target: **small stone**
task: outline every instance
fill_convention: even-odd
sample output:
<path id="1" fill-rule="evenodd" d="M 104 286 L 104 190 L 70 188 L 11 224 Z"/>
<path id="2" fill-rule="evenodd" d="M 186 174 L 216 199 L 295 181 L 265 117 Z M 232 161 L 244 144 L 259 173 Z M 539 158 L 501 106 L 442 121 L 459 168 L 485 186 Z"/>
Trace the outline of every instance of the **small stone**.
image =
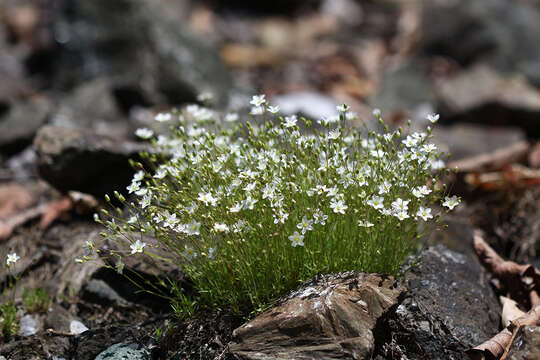
<path id="1" fill-rule="evenodd" d="M 38 322 L 36 320 L 33 315 L 27 314 L 29 315 L 24 315 L 20 320 L 20 335 L 23 336 L 30 336 L 36 334 L 39 330 Z"/>
<path id="2" fill-rule="evenodd" d="M 510 348 L 508 355 L 506 359 L 511 360 L 534 359 L 540 359 L 540 326 L 524 326 L 519 329 L 518 333 L 513 342 Z"/>
<path id="3" fill-rule="evenodd" d="M 70 332 L 77 335 L 85 332 L 89 330 L 84 324 L 77 320 L 72 320 L 70 324 Z"/>
<path id="4" fill-rule="evenodd" d="M 109 348 L 99 354 L 94 360 L 144 360 L 150 359 L 150 354 L 148 350 L 143 346 L 132 341 L 127 341 L 110 346 Z"/>

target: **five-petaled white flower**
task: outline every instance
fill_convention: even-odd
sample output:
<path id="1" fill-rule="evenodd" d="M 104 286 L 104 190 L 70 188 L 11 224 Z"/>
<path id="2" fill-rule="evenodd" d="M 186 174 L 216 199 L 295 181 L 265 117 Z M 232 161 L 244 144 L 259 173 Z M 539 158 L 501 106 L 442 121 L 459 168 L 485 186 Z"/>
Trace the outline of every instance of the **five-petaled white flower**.
<path id="1" fill-rule="evenodd" d="M 308 218 L 304 216 L 299 224 L 297 224 L 297 228 L 304 234 L 308 231 L 309 231 L 313 230 L 312 223 L 313 225 L 313 220 L 309 220 Z"/>
<path id="2" fill-rule="evenodd" d="M 239 117 L 237 113 L 229 113 L 225 115 L 224 120 L 227 122 L 233 122 L 237 121 Z"/>
<path id="3" fill-rule="evenodd" d="M 259 107 L 266 103 L 265 95 L 264 94 L 262 95 L 254 95 L 251 100 L 250 103 L 256 107 Z"/>
<path id="4" fill-rule="evenodd" d="M 155 133 L 151 130 L 147 128 L 140 128 L 135 131 L 135 135 L 140 138 L 144 139 L 148 139 L 152 137 L 154 134 Z"/>
<path id="5" fill-rule="evenodd" d="M 297 122 L 297 117 L 296 115 L 293 115 L 285 117 L 283 125 L 287 128 L 290 128 L 295 126 Z"/>
<path id="6" fill-rule="evenodd" d="M 345 214 L 345 211 L 348 207 L 343 200 L 340 200 L 332 199 L 330 206 L 333 210 L 335 214 L 336 213 Z"/>
<path id="7" fill-rule="evenodd" d="M 7 267 L 10 267 L 11 265 L 16 263 L 20 258 L 16 253 L 12 253 L 7 255 L 6 263 Z"/>
<path id="8" fill-rule="evenodd" d="M 202 202 L 206 205 L 216 206 L 217 202 L 218 199 L 214 197 L 213 196 L 210 192 L 204 193 L 205 192 L 200 192 L 198 195 L 198 200 Z"/>
<path id="9" fill-rule="evenodd" d="M 455 195 L 451 197 L 445 197 L 445 200 L 442 205 L 450 210 L 453 210 L 460 202 L 459 198 Z"/>
<path id="10" fill-rule="evenodd" d="M 376 117 L 380 117 L 381 115 L 381 110 L 377 108 L 375 108 L 374 110 L 373 108 L 372 114 Z"/>
<path id="11" fill-rule="evenodd" d="M 425 208 L 421 206 L 417 212 L 416 215 L 417 220 L 419 217 L 426 221 L 429 219 L 433 218 L 433 216 L 431 214 L 432 209 L 430 208 Z"/>
<path id="12" fill-rule="evenodd" d="M 414 188 L 412 192 L 413 195 L 418 198 L 421 198 L 431 193 L 432 191 L 426 185 L 422 185 L 424 186 Z"/>
<path id="13" fill-rule="evenodd" d="M 404 211 L 399 211 L 394 214 L 394 216 L 398 218 L 401 221 L 405 219 L 409 218 L 407 211 L 403 210 Z"/>
<path id="14" fill-rule="evenodd" d="M 397 198 L 391 205 L 394 210 L 399 211 L 407 211 L 408 209 L 408 205 L 410 201 L 411 200 L 406 200 L 406 201 L 400 198 Z"/>
<path id="15" fill-rule="evenodd" d="M 146 243 L 139 240 L 136 241 L 136 242 L 130 245 L 131 250 L 131 254 L 142 253 L 144 248 L 146 245 Z"/>
<path id="16" fill-rule="evenodd" d="M 305 237 L 297 232 L 299 231 L 295 231 L 293 234 L 288 237 L 289 239 L 292 243 L 291 245 L 294 247 L 299 246 L 304 246 L 303 240 L 304 238 Z"/>
<path id="17" fill-rule="evenodd" d="M 371 206 L 376 209 L 380 209 L 384 208 L 384 204 L 383 203 L 384 199 L 382 197 L 378 196 L 372 196 L 372 198 L 367 201 L 367 204 Z"/>

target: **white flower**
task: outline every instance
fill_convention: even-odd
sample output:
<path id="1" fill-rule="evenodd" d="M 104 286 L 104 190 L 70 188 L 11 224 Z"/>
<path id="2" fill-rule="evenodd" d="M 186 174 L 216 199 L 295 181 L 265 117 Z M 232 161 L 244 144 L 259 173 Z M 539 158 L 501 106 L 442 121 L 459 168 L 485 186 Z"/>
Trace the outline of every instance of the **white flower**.
<path id="1" fill-rule="evenodd" d="M 287 219 L 289 215 L 289 214 L 282 211 L 280 211 L 276 214 L 274 214 L 274 224 L 278 224 L 279 223 L 284 224 Z"/>
<path id="2" fill-rule="evenodd" d="M 133 177 L 133 182 L 139 182 L 143 180 L 144 178 L 144 173 L 141 169 L 140 171 L 136 172 Z"/>
<path id="3" fill-rule="evenodd" d="M 214 260 L 215 256 L 216 249 L 214 248 L 209 248 L 208 250 L 207 257 L 208 259 L 213 260 Z"/>
<path id="4" fill-rule="evenodd" d="M 290 128 L 295 126 L 297 122 L 297 117 L 296 115 L 293 115 L 285 117 L 283 125 L 287 128 Z"/>
<path id="5" fill-rule="evenodd" d="M 409 135 L 408 137 L 401 142 L 407 147 L 413 147 L 417 145 L 418 140 L 413 137 Z"/>
<path id="6" fill-rule="evenodd" d="M 254 95 L 251 100 L 250 103 L 256 107 L 259 107 L 267 102 L 266 101 L 264 93 L 263 95 Z"/>
<path id="7" fill-rule="evenodd" d="M 165 122 L 170 121 L 172 117 L 170 113 L 157 113 L 159 114 L 155 115 L 154 120 L 158 122 Z"/>
<path id="8" fill-rule="evenodd" d="M 146 194 L 139 202 L 140 205 L 143 209 L 149 206 L 151 202 L 151 198 L 152 198 L 151 194 Z"/>
<path id="9" fill-rule="evenodd" d="M 330 131 L 328 133 L 327 138 L 331 140 L 335 140 L 339 138 L 341 134 L 339 129 L 334 129 L 336 130 Z"/>
<path id="10" fill-rule="evenodd" d="M 364 227 L 368 228 L 374 226 L 374 224 L 366 220 L 365 222 L 361 220 L 360 221 L 359 219 L 358 224 L 360 227 Z"/>
<path id="11" fill-rule="evenodd" d="M 330 207 L 333 209 L 334 213 L 338 213 L 345 214 L 345 211 L 348 207 L 343 200 L 332 199 L 331 204 L 330 202 Z"/>
<path id="12" fill-rule="evenodd" d="M 385 180 L 382 184 L 378 186 L 380 196 L 381 195 L 389 192 L 392 185 L 387 181 Z"/>
<path id="13" fill-rule="evenodd" d="M 383 197 L 377 196 L 372 196 L 372 198 L 367 201 L 367 204 L 371 206 L 376 209 L 383 209 L 384 207 L 383 201 L 384 201 Z"/>
<path id="14" fill-rule="evenodd" d="M 135 131 L 135 135 L 140 138 L 144 139 L 148 139 L 152 137 L 154 133 L 153 131 L 147 128 L 140 128 Z"/>
<path id="15" fill-rule="evenodd" d="M 227 233 L 229 232 L 229 228 L 226 224 L 222 223 L 215 223 L 213 229 L 218 232 L 223 232 Z"/>
<path id="16" fill-rule="evenodd" d="M 229 208 L 229 212 L 232 213 L 236 213 L 243 209 L 243 204 L 238 202 Z"/>
<path id="17" fill-rule="evenodd" d="M 336 106 L 337 111 L 342 112 L 346 112 L 350 110 L 350 108 L 347 104 L 344 104 Z"/>
<path id="18" fill-rule="evenodd" d="M 135 192 L 139 191 L 140 187 L 140 183 L 134 181 L 126 188 L 130 194 L 134 192 Z"/>
<path id="19" fill-rule="evenodd" d="M 375 108 L 374 110 L 373 108 L 372 114 L 376 117 L 380 117 L 381 115 L 381 110 L 377 108 Z"/>
<path id="20" fill-rule="evenodd" d="M 445 197 L 445 200 L 442 205 L 450 210 L 453 210 L 460 202 L 460 200 L 455 195 L 451 197 Z"/>
<path id="21" fill-rule="evenodd" d="M 12 253 L 7 255 L 6 263 L 7 267 L 10 267 L 11 265 L 16 263 L 20 258 L 16 253 Z"/>
<path id="22" fill-rule="evenodd" d="M 434 144 L 427 144 L 422 146 L 421 151 L 422 151 L 426 153 L 430 153 L 438 149 L 437 148 Z"/>
<path id="23" fill-rule="evenodd" d="M 303 240 L 304 238 L 304 236 L 295 231 L 293 234 L 288 237 L 289 239 L 292 243 L 291 245 L 294 247 L 299 246 L 304 246 Z"/>
<path id="24" fill-rule="evenodd" d="M 254 209 L 254 205 L 259 201 L 256 199 L 254 199 L 250 196 L 249 196 L 244 200 L 243 201 L 243 208 L 246 209 L 252 210 Z"/>
<path id="25" fill-rule="evenodd" d="M 254 190 L 256 186 L 256 182 L 254 182 L 250 183 L 246 184 L 246 185 L 243 189 L 244 191 L 249 192 L 253 191 Z"/>
<path id="26" fill-rule="evenodd" d="M 132 224 L 136 223 L 138 219 L 137 216 L 133 215 L 132 216 L 131 215 L 127 221 L 128 224 Z"/>
<path id="27" fill-rule="evenodd" d="M 186 226 L 186 230 L 187 235 L 200 235 L 200 233 L 201 223 L 198 222 L 194 220 L 192 220 L 191 223 Z"/>
<path id="28" fill-rule="evenodd" d="M 234 122 L 238 120 L 239 116 L 237 113 L 229 113 L 225 115 L 224 120 L 227 122 Z"/>
<path id="29" fill-rule="evenodd" d="M 325 215 L 321 210 L 317 210 L 314 214 L 313 216 L 314 218 L 314 223 L 317 224 L 325 225 L 328 218 L 328 215 Z"/>
<path id="30" fill-rule="evenodd" d="M 275 114 L 277 114 L 278 113 L 280 109 L 279 106 L 268 106 L 267 109 L 270 113 Z"/>
<path id="31" fill-rule="evenodd" d="M 209 193 L 200 192 L 198 195 L 198 200 L 202 202 L 206 205 L 216 206 L 217 205 L 217 201 L 218 199 L 214 197 L 213 196 L 212 194 L 208 192 Z"/>
<path id="32" fill-rule="evenodd" d="M 403 210 L 404 211 L 399 211 L 394 214 L 394 216 L 398 218 L 401 221 L 410 217 L 409 216 L 407 213 L 407 211 Z"/>
<path id="33" fill-rule="evenodd" d="M 93 254 L 95 247 L 94 243 L 91 241 L 87 240 L 83 246 L 84 257 L 85 256 L 90 256 Z"/>
<path id="34" fill-rule="evenodd" d="M 144 248 L 146 245 L 146 243 L 139 240 L 136 241 L 136 242 L 130 245 L 131 250 L 131 254 L 140 253 L 142 253 Z"/>
<path id="35" fill-rule="evenodd" d="M 161 168 L 157 170 L 153 177 L 157 179 L 162 179 L 166 176 L 167 172 L 165 169 Z"/>
<path id="36" fill-rule="evenodd" d="M 426 195 L 430 194 L 432 190 L 430 190 L 427 186 L 423 185 L 424 186 L 414 188 L 412 192 L 412 193 L 415 197 L 420 198 L 424 197 Z"/>
<path id="37" fill-rule="evenodd" d="M 403 199 L 399 198 L 398 198 L 393 202 L 391 204 L 392 208 L 396 211 L 407 211 L 408 209 L 408 203 L 411 201 L 409 200 L 404 201 Z"/>
<path id="38" fill-rule="evenodd" d="M 435 123 L 439 120 L 440 116 L 441 115 L 437 114 L 433 113 L 435 114 L 428 114 L 426 117 L 426 119 L 430 121 L 431 123 Z"/>
<path id="39" fill-rule="evenodd" d="M 313 230 L 312 223 L 313 225 L 313 221 L 304 216 L 299 224 L 297 224 L 297 228 L 304 234 L 308 231 L 309 231 Z"/>
<path id="40" fill-rule="evenodd" d="M 434 217 L 431 214 L 432 209 L 430 208 L 428 208 L 420 207 L 416 214 L 416 218 L 417 220 L 419 216 L 421 218 L 425 221 L 432 218 Z"/>
<path id="41" fill-rule="evenodd" d="M 188 260 L 189 261 L 190 261 L 197 257 L 197 254 L 195 250 L 191 247 L 187 245 L 184 246 L 184 251 L 182 252 L 182 256 Z"/>

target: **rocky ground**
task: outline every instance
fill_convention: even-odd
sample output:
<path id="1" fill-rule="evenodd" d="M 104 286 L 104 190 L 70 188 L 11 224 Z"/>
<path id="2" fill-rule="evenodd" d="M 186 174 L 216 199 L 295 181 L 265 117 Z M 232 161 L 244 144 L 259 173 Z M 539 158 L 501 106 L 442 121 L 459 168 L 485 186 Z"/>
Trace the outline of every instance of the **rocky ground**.
<path id="1" fill-rule="evenodd" d="M 20 300 L 24 288 L 44 288 L 52 299 L 46 311 L 19 315 L 21 334 L 0 341 L 0 359 L 278 359 L 463 359 L 465 351 L 486 341 L 503 329 L 498 293 L 473 250 L 473 229 L 483 229 L 486 239 L 501 255 L 520 263 L 540 266 L 540 191 L 540 48 L 540 2 L 533 0 L 436 1 L 428 2 L 397 0 L 228 1 L 226 7 L 219 1 L 127 0 L 115 1 L 97 0 L 3 0 L 0 7 L 0 256 L 16 251 L 21 258 L 15 270 L 19 279 L 15 298 Z M 347 102 L 365 121 L 374 107 L 382 108 L 385 119 L 396 126 L 411 118 L 413 127 L 421 128 L 426 114 L 435 111 L 441 113 L 441 124 L 436 131 L 437 145 L 453 154 L 450 165 L 461 169 L 449 182 L 466 203 L 447 222 L 449 227 L 424 240 L 425 249 L 410 259 L 399 278 L 353 272 L 318 277 L 295 291 L 266 313 L 247 322 L 224 312 L 197 315 L 193 319 L 177 321 L 164 300 L 143 293 L 100 263 L 74 264 L 85 241 L 98 237 L 101 229 L 91 218 L 106 193 L 125 188 L 133 173 L 127 161 L 145 147 L 134 139 L 133 130 L 150 125 L 155 112 L 196 101 L 198 93 L 211 91 L 220 110 L 233 109 L 243 112 L 251 93 L 264 93 L 286 113 L 300 113 L 315 119 L 333 113 L 336 104 Z M 507 359 L 522 359 L 527 349 L 538 350 L 538 327 L 522 327 Z M 147 263 L 127 264 L 128 270 L 148 275 Z M 0 288 L 6 290 L 12 276 L 1 267 Z M 4 290 L 0 303 L 7 301 L 12 294 Z"/>

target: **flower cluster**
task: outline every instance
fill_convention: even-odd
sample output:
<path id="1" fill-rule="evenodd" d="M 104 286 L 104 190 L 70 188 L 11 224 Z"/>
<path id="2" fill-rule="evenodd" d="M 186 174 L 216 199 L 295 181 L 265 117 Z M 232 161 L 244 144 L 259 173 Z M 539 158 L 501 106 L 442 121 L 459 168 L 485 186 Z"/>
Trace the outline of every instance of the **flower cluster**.
<path id="1" fill-rule="evenodd" d="M 383 123 L 380 111 L 374 111 L 374 115 L 385 128 L 384 134 L 351 127 L 348 122 L 357 118 L 347 105 L 337 106 L 337 116 L 319 120 L 316 127 L 308 120 L 294 116 L 279 116 L 279 108 L 269 104 L 264 95 L 256 95 L 251 100 L 251 114 L 261 118 L 263 124 L 240 123 L 238 113 L 229 113 L 223 116 L 205 107 L 191 105 L 179 112 L 157 114 L 155 121 L 173 124 L 174 132 L 156 136 L 151 129 L 138 129 L 136 135 L 151 140 L 155 151 L 142 155 L 146 164 L 138 163 L 139 168 L 127 189 L 128 199 L 116 194 L 126 207 L 118 212 L 128 217 L 111 217 L 103 222 L 108 228 L 110 237 L 120 242 L 128 239 L 129 250 L 117 253 L 120 262 L 123 255 L 155 256 L 156 247 L 166 251 L 168 260 L 184 270 L 193 281 L 202 298 L 199 302 L 215 306 L 227 304 L 239 311 L 259 307 L 319 272 L 334 272 L 353 269 L 395 273 L 408 253 L 415 247 L 421 222 L 437 221 L 440 213 L 433 207 L 439 204 L 451 210 L 460 202 L 456 197 L 444 197 L 444 187 L 440 185 L 439 176 L 444 167 L 441 155 L 430 141 L 431 130 L 403 135 L 401 128 L 391 132 Z M 156 241 L 153 245 L 140 241 L 140 234 L 151 235 Z M 435 123 L 440 116 L 431 113 L 427 119 Z"/>

